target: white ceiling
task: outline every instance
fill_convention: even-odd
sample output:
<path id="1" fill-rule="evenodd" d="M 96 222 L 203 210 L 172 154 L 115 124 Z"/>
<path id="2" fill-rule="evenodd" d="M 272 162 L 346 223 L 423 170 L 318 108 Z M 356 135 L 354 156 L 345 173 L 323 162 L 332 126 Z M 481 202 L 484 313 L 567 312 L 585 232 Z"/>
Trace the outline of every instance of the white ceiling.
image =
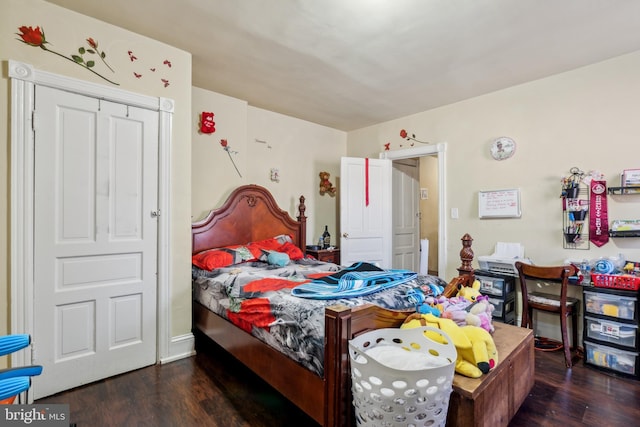
<path id="1" fill-rule="evenodd" d="M 247 101 L 251 105 L 347 131 L 401 117 L 604 60 L 640 49 L 640 1 L 634 0 L 108 0 L 48 0 L 53 3 L 190 52 L 193 56 L 193 85 Z"/>

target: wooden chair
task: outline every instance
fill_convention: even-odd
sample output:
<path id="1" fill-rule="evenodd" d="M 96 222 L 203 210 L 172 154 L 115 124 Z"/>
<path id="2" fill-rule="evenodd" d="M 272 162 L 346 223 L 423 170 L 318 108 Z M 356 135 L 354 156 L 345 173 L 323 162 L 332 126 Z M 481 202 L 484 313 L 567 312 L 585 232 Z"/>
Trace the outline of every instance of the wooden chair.
<path id="1" fill-rule="evenodd" d="M 560 318 L 562 341 L 562 346 L 564 350 L 565 360 L 567 368 L 572 368 L 571 349 L 567 332 L 567 317 L 571 315 L 572 325 L 572 345 L 577 347 L 578 327 L 578 320 L 580 303 L 578 299 L 567 296 L 569 281 L 569 277 L 577 275 L 578 268 L 572 265 L 558 266 L 536 266 L 516 261 L 515 265 L 519 275 L 522 299 L 522 314 L 521 327 L 533 329 L 533 309 L 546 312 L 558 314 Z M 527 279 L 551 282 L 560 284 L 560 295 L 537 292 L 529 292 L 527 285 Z"/>

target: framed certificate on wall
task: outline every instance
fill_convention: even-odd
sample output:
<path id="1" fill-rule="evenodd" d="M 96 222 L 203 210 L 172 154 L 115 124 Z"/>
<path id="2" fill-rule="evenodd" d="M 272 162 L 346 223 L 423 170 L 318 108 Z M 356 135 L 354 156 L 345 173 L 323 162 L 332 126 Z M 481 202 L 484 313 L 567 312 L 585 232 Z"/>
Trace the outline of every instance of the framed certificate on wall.
<path id="1" fill-rule="evenodd" d="M 504 190 L 480 191 L 478 201 L 479 218 L 483 219 L 488 218 L 521 218 L 520 193 L 520 189 L 507 189 Z"/>

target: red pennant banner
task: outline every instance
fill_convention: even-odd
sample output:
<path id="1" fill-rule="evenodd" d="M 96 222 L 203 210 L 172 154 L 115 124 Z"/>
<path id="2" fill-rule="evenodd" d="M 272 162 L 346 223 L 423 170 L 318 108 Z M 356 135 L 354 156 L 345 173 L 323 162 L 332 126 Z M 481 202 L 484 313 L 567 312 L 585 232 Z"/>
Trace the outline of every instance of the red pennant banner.
<path id="1" fill-rule="evenodd" d="M 365 205 L 369 207 L 369 159 L 365 157 Z"/>
<path id="2" fill-rule="evenodd" d="M 596 246 L 601 247 L 609 241 L 608 220 L 608 214 L 606 190 L 606 181 L 596 180 L 592 179 L 590 183 L 590 203 L 589 226 L 589 239 Z"/>

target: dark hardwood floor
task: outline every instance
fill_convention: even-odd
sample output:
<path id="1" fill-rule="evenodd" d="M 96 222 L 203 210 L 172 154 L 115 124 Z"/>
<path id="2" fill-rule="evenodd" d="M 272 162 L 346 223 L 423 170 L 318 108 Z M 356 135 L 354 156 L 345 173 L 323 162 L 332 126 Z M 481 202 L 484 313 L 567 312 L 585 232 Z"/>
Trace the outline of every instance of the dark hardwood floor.
<path id="1" fill-rule="evenodd" d="M 286 427 L 317 427 L 317 424 L 215 345 L 208 343 L 198 345 L 198 355 L 171 363 L 149 367 L 98 382 L 42 399 L 35 403 L 69 403 L 72 422 L 79 426 L 155 426 Z M 511 427 L 530 426 L 629 426 L 640 425 L 640 381 L 615 377 L 584 366 L 580 360 L 571 370 L 565 369 L 562 352 L 536 352 L 536 378 L 534 388 L 511 423 Z"/>

